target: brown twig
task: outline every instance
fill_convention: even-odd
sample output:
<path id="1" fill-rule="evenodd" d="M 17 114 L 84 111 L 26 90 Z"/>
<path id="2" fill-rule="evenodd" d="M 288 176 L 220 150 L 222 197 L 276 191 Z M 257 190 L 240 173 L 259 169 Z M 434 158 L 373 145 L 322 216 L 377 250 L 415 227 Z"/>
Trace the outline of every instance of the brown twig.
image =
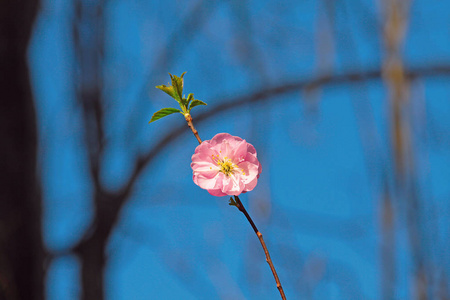
<path id="1" fill-rule="evenodd" d="M 277 287 L 283 300 L 286 300 L 286 297 L 280 281 L 272 261 L 266 245 L 262 235 L 257 228 L 252 219 L 248 213 L 240 200 L 238 196 L 234 196 L 235 200 L 236 206 L 245 216 L 255 232 L 259 239 L 264 251 L 266 258 L 266 260 L 269 265 L 275 279 Z M 199 136 L 198 132 L 195 128 L 192 121 L 193 120 L 190 114 L 185 114 L 185 118 L 190 128 L 200 144 L 203 142 Z"/>
<path id="2" fill-rule="evenodd" d="M 185 114 L 185 118 L 188 124 L 188 125 L 197 139 L 200 145 L 203 142 L 199 136 L 198 132 L 195 128 L 192 121 L 193 120 L 190 114 L 189 113 Z"/>
<path id="3" fill-rule="evenodd" d="M 272 261 L 266 245 L 265 243 L 262 235 L 257 228 L 252 219 L 248 213 L 240 200 L 238 196 L 234 196 L 236 204 L 236 206 L 246 217 L 259 239 L 264 251 L 266 258 L 266 260 L 269 265 L 274 277 L 278 289 L 283 300 L 286 300 L 286 297 L 280 281 Z"/>

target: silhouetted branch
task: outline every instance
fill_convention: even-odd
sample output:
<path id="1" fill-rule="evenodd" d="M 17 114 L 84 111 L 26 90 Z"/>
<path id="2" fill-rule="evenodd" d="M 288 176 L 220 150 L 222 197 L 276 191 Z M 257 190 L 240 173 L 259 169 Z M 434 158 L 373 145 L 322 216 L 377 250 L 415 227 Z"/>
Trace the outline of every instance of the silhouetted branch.
<path id="1" fill-rule="evenodd" d="M 75 64 L 77 68 L 75 71 L 77 98 L 83 109 L 84 132 L 85 142 L 89 160 L 89 168 L 94 190 L 93 193 L 94 219 L 82 239 L 73 250 L 80 260 L 81 264 L 81 292 L 83 300 L 102 300 L 104 296 L 104 268 L 107 260 L 105 252 L 107 242 L 118 217 L 119 208 L 114 207 L 114 204 L 123 202 L 114 200 L 117 196 L 106 191 L 102 184 L 100 176 L 101 172 L 101 164 L 103 160 L 104 138 L 103 117 L 104 113 L 103 84 L 103 67 L 104 37 L 103 0 L 92 1 L 74 0 L 73 41 L 77 59 Z"/>
<path id="2" fill-rule="evenodd" d="M 213 106 L 208 110 L 200 114 L 195 117 L 197 124 L 210 119 L 218 114 L 250 103 L 267 102 L 270 98 L 284 95 L 321 86 L 346 84 L 356 82 L 375 80 L 381 80 L 382 76 L 382 71 L 378 69 L 362 72 L 349 72 L 344 74 L 340 74 L 320 77 L 313 79 L 306 79 L 291 83 L 282 84 L 264 89 L 247 95 L 235 97 L 227 101 L 216 101 L 217 105 Z M 130 193 L 137 179 L 148 164 L 155 158 L 157 154 L 183 134 L 189 132 L 185 125 L 181 125 L 174 128 L 170 131 L 162 138 L 146 153 L 141 155 L 137 159 L 131 176 L 121 193 L 126 194 Z M 406 76 L 412 78 L 420 77 L 443 76 L 450 76 L 450 65 L 441 64 L 437 66 L 419 67 L 406 70 Z"/>

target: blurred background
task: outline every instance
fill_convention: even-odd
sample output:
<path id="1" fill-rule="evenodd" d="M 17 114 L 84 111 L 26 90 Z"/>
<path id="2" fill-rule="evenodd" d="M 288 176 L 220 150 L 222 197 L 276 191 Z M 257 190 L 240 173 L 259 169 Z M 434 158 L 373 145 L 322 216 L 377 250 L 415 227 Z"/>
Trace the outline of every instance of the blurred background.
<path id="1" fill-rule="evenodd" d="M 243 215 L 223 197 L 213 197 L 193 183 L 190 159 L 198 143 L 179 114 L 148 124 L 153 112 L 177 103 L 154 86 L 169 82 L 168 72 L 179 75 L 186 70 L 184 91 L 209 104 L 193 109 L 194 124 L 205 141 L 221 131 L 239 136 L 256 146 L 263 171 L 256 189 L 240 197 L 263 235 L 288 299 L 450 299 L 450 100 L 450 3 L 443 1 L 406 0 L 226 1 L 76 0 L 1 0 L 0 5 L 0 63 L 2 163 L 0 222 L 0 299 L 112 299 L 280 299 L 260 243 Z"/>

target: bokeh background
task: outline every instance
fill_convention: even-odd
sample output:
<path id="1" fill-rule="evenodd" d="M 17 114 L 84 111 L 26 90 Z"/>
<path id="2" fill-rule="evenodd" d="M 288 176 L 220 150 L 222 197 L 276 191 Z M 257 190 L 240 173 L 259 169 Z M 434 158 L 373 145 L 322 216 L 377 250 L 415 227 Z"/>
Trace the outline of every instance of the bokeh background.
<path id="1" fill-rule="evenodd" d="M 445 1 L 369 0 L 260 1 L 42 0 L 30 37 L 27 55 L 38 132 L 37 170 L 42 206 L 41 224 L 44 249 L 41 262 L 46 272 L 33 279 L 45 287 L 45 299 L 279 299 L 278 291 L 258 240 L 244 216 L 223 197 L 213 197 L 193 184 L 190 160 L 197 143 L 181 115 L 173 115 L 148 125 L 151 115 L 162 107 L 173 107 L 177 103 L 154 86 L 169 82 L 168 72 L 179 75 L 186 70 L 184 90 L 209 104 L 193 109 L 194 124 L 205 141 L 221 131 L 242 137 L 255 146 L 264 169 L 256 189 L 240 197 L 264 236 L 288 299 L 450 299 L 450 99 L 450 3 Z"/>

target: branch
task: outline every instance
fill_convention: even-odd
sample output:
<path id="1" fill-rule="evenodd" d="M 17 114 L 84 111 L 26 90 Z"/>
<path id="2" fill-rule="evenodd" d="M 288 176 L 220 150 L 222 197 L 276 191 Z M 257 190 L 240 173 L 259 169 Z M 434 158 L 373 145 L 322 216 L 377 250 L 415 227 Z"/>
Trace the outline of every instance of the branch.
<path id="1" fill-rule="evenodd" d="M 267 88 L 261 91 L 238 97 L 228 101 L 215 101 L 219 104 L 204 112 L 196 116 L 196 123 L 203 122 L 215 116 L 216 114 L 240 107 L 249 103 L 255 103 L 267 101 L 270 98 L 304 90 L 313 89 L 319 86 L 331 85 L 335 85 L 374 80 L 381 80 L 383 75 L 380 69 L 363 72 L 350 72 L 342 74 L 322 76 L 314 79 L 307 79 Z M 176 140 L 178 137 L 187 132 L 185 124 L 175 127 L 164 137 L 156 143 L 154 147 L 148 152 L 138 157 L 133 172 L 123 190 L 122 193 L 130 193 L 137 179 L 140 175 L 145 167 L 166 147 Z M 425 77 L 450 76 L 450 65 L 440 64 L 442 65 L 413 68 L 405 71 L 405 75 L 410 78 Z"/>
<path id="2" fill-rule="evenodd" d="M 266 245 L 265 243 L 262 235 L 257 228 L 252 219 L 248 213 L 240 200 L 238 196 L 234 196 L 235 201 L 236 205 L 235 205 L 245 216 L 252 227 L 255 233 L 260 241 L 261 244 L 266 257 L 266 262 L 268 263 L 272 273 L 276 282 L 277 289 L 279 290 L 280 295 L 283 300 L 286 300 L 286 297 L 280 281 L 272 261 Z"/>

